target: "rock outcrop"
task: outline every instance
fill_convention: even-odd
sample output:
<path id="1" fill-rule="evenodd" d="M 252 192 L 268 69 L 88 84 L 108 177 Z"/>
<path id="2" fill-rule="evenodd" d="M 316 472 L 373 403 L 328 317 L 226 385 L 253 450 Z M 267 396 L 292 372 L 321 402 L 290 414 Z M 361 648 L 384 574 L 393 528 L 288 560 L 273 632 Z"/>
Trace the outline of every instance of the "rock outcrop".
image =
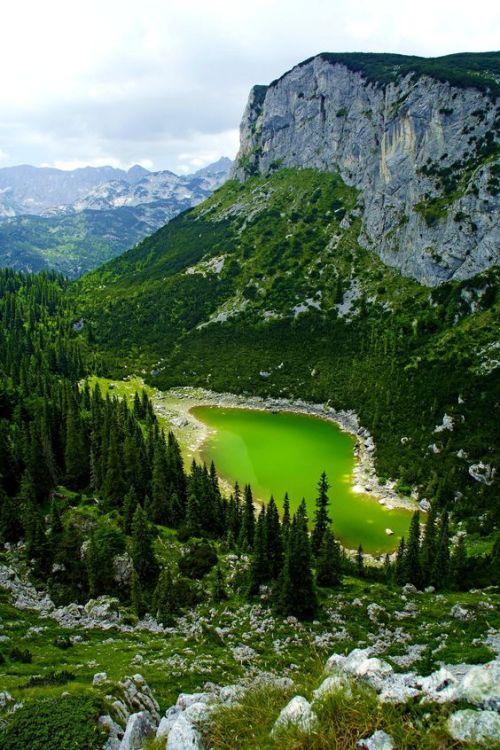
<path id="1" fill-rule="evenodd" d="M 371 81 L 347 63 L 340 63 L 331 55 L 320 55 L 298 65 L 268 86 L 252 88 L 241 126 L 241 146 L 232 174 L 241 181 L 253 174 L 263 174 L 281 167 L 307 167 L 340 173 L 345 183 L 360 190 L 359 209 L 363 218 L 359 243 L 376 252 L 384 262 L 427 285 L 434 286 L 446 280 L 469 278 L 500 261 L 499 201 L 495 162 L 498 113 L 495 100 L 486 92 L 422 75 L 394 75 L 392 82 Z"/>

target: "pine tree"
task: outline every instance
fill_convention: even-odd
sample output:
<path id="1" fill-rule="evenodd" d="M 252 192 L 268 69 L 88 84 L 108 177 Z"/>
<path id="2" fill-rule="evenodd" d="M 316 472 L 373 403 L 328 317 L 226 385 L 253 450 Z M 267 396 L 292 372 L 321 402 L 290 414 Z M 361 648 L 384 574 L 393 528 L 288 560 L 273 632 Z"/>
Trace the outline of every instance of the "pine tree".
<path id="1" fill-rule="evenodd" d="M 420 559 L 422 580 L 422 585 L 425 586 L 429 583 L 434 562 L 437 550 L 436 527 L 436 503 L 432 503 L 431 507 L 427 516 L 422 542 Z"/>
<path id="2" fill-rule="evenodd" d="M 437 590 L 446 589 L 449 582 L 449 543 L 448 516 L 447 512 L 443 512 L 438 530 L 438 537 L 439 541 L 436 555 L 431 573 L 431 583 Z"/>
<path id="3" fill-rule="evenodd" d="M 290 503 L 288 493 L 285 493 L 283 505 L 282 533 L 283 541 L 283 549 L 286 550 L 286 548 L 290 526 L 291 521 L 290 516 Z"/>
<path id="4" fill-rule="evenodd" d="M 132 523 L 135 511 L 137 507 L 138 503 L 135 487 L 131 486 L 130 487 L 124 498 L 123 515 L 123 529 L 125 534 L 129 535 L 132 530 Z"/>
<path id="5" fill-rule="evenodd" d="M 168 569 L 163 569 L 160 574 L 158 580 L 153 596 L 153 611 L 159 623 L 165 626 L 171 625 L 173 621 L 173 617 L 176 612 L 176 599 L 172 575 Z"/>
<path id="6" fill-rule="evenodd" d="M 318 495 L 316 500 L 315 521 L 314 529 L 312 534 L 311 545 L 313 553 L 316 557 L 319 555 L 324 536 L 331 523 L 331 520 L 328 514 L 328 508 L 330 503 L 328 495 L 328 491 L 329 487 L 326 474 L 327 473 L 323 472 L 318 483 Z"/>
<path id="7" fill-rule="evenodd" d="M 364 562 L 363 549 L 362 545 L 360 544 L 357 550 L 356 555 L 356 573 L 358 577 L 363 578 L 365 574 L 364 566 Z"/>
<path id="8" fill-rule="evenodd" d="M 268 553 L 266 527 L 266 511 L 263 507 L 258 518 L 254 541 L 254 545 L 252 561 L 250 572 L 249 594 L 254 595 L 258 593 L 260 586 L 269 580 L 271 575 L 270 564 Z"/>
<path id="9" fill-rule="evenodd" d="M 97 550 L 94 535 L 92 534 L 86 551 L 85 560 L 87 568 L 88 584 L 89 593 L 92 598 L 97 597 L 99 593 L 99 563 Z"/>
<path id="10" fill-rule="evenodd" d="M 283 569 L 276 590 L 276 603 L 278 611 L 284 615 L 293 615 L 297 617 L 306 619 L 314 616 L 317 609 L 317 599 L 311 565 L 311 553 L 305 502 L 301 503 L 291 525 Z"/>
<path id="11" fill-rule="evenodd" d="M 194 494 L 190 494 L 188 498 L 186 517 L 186 529 L 189 536 L 197 537 L 201 535 L 200 516 L 199 505 L 196 497 Z"/>
<path id="12" fill-rule="evenodd" d="M 126 489 L 124 479 L 124 474 L 121 463 L 121 459 L 118 444 L 118 438 L 116 432 L 116 427 L 110 431 L 110 436 L 107 457 L 107 464 L 102 489 L 102 493 L 105 499 L 106 504 L 112 507 L 118 507 L 122 504 Z"/>
<path id="13" fill-rule="evenodd" d="M 278 578 L 283 565 L 283 552 L 282 531 L 277 507 L 272 495 L 266 511 L 265 522 L 265 535 L 267 550 L 267 557 L 269 564 L 269 569 L 270 577 L 274 579 Z"/>
<path id="14" fill-rule="evenodd" d="M 65 451 L 64 455 L 65 459 L 65 480 L 68 485 L 75 489 L 81 489 L 89 484 L 89 471 L 88 454 L 83 427 L 77 409 L 76 404 L 70 408 L 67 417 Z"/>
<path id="15" fill-rule="evenodd" d="M 132 534 L 131 555 L 134 566 L 140 585 L 151 589 L 156 579 L 158 567 L 154 556 L 153 547 L 153 538 L 149 523 L 143 510 L 139 504 L 135 511 L 132 524 Z"/>
<path id="16" fill-rule="evenodd" d="M 419 588 L 421 584 L 420 551 L 420 515 L 417 510 L 413 515 L 410 525 L 404 561 L 403 575 L 405 583 L 410 583 Z"/>
<path id="17" fill-rule="evenodd" d="M 405 571 L 404 571 L 406 548 L 405 538 L 402 536 L 398 549 L 396 559 L 394 575 L 396 583 L 401 586 L 405 583 L 404 578 Z"/>
<path id="18" fill-rule="evenodd" d="M 241 529 L 238 542 L 241 549 L 245 550 L 249 550 L 253 549 L 255 530 L 255 513 L 252 493 L 250 485 L 246 485 L 244 491 L 243 512 Z"/>
<path id="19" fill-rule="evenodd" d="M 466 590 L 467 584 L 467 555 L 464 535 L 460 535 L 456 545 L 451 556 L 450 565 L 450 570 L 453 587 L 457 590 Z"/>
<path id="20" fill-rule="evenodd" d="M 222 570 L 218 564 L 215 570 L 215 575 L 214 582 L 212 590 L 212 598 L 215 603 L 219 603 L 227 599 L 228 597 L 225 586 L 225 582 L 224 577 Z"/>
<path id="21" fill-rule="evenodd" d="M 339 546 L 332 532 L 328 529 L 324 533 L 322 544 L 318 558 L 317 567 L 316 580 L 318 585 L 324 587 L 331 587 L 338 586 L 341 582 L 341 554 Z"/>
<path id="22" fill-rule="evenodd" d="M 145 613 L 145 611 L 142 587 L 140 583 L 139 578 L 135 570 L 133 570 L 131 580 L 131 605 L 134 611 L 138 617 L 142 617 Z"/>

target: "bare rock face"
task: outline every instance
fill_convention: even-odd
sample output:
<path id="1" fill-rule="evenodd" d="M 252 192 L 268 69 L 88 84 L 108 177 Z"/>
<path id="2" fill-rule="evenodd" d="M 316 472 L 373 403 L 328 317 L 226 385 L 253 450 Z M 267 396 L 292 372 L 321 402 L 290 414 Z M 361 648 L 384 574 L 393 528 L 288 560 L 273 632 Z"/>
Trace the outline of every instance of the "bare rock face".
<path id="1" fill-rule="evenodd" d="M 346 184 L 359 188 L 362 211 L 362 227 L 359 237 L 360 244 L 377 253 L 384 262 L 426 285 L 433 286 L 450 279 L 467 279 L 500 261 L 499 197 L 494 187 L 494 160 L 491 150 L 497 112 L 494 102 L 487 94 L 472 88 L 461 88 L 424 76 L 407 75 L 383 86 L 370 82 L 359 73 L 321 55 L 297 66 L 267 87 L 252 88 L 241 126 L 241 146 L 233 171 L 233 177 L 244 180 L 251 174 L 262 174 L 281 167 L 306 167 L 339 173 Z"/>

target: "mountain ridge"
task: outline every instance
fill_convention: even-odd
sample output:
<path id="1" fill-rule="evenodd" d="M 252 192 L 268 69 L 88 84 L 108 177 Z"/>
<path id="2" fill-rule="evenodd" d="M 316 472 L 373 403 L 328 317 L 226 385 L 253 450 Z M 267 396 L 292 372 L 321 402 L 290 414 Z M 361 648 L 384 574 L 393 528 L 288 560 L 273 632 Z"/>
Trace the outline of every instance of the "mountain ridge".
<path id="1" fill-rule="evenodd" d="M 459 80 L 453 66 L 446 81 L 445 57 L 436 71 L 432 67 L 435 61 L 423 59 L 421 76 L 386 65 L 384 76 L 378 70 L 387 55 L 321 54 L 300 63 L 268 86 L 257 86 L 251 92 L 240 128 L 241 146 L 231 175 L 243 181 L 253 174 L 265 174 L 283 166 L 312 168 L 340 173 L 345 182 L 361 190 L 364 198 L 360 244 L 379 254 L 383 261 L 431 287 L 448 279 L 463 279 L 500 262 L 498 134 L 500 130 L 498 109 L 488 91 L 470 87 L 470 76 Z M 485 55 L 500 68 L 500 52 Z M 377 76 L 385 83 L 380 87 Z"/>

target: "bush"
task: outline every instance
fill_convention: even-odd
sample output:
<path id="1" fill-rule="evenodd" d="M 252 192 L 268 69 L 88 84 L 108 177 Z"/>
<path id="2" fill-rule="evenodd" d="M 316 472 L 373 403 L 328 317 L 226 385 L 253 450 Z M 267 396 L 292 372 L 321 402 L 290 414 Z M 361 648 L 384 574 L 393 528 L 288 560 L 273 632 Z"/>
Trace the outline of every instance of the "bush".
<path id="1" fill-rule="evenodd" d="M 11 717 L 5 727 L 0 728 L 0 747 L 4 750 L 54 750 L 97 750 L 103 745 L 105 735 L 96 723 L 100 712 L 98 703 L 90 696 L 80 695 L 73 695 L 28 702 Z"/>
<path id="2" fill-rule="evenodd" d="M 22 650 L 15 647 L 11 649 L 9 656 L 11 661 L 23 663 L 27 664 L 32 663 L 32 653 L 28 649 Z"/>
<path id="3" fill-rule="evenodd" d="M 192 545 L 187 553 L 179 562 L 179 567 L 183 575 L 192 579 L 200 579 L 208 573 L 217 562 L 217 556 L 213 548 L 209 543 L 203 541 Z"/>
<path id="4" fill-rule="evenodd" d="M 62 650 L 66 650 L 73 646 L 73 644 L 69 636 L 65 635 L 66 636 L 59 636 L 55 638 L 53 642 L 56 647 Z"/>
<path id="5" fill-rule="evenodd" d="M 63 669 L 60 673 L 53 670 L 45 675 L 33 675 L 28 682 L 27 687 L 35 687 L 55 685 L 61 685 L 74 680 L 75 676 L 73 673 Z"/>

